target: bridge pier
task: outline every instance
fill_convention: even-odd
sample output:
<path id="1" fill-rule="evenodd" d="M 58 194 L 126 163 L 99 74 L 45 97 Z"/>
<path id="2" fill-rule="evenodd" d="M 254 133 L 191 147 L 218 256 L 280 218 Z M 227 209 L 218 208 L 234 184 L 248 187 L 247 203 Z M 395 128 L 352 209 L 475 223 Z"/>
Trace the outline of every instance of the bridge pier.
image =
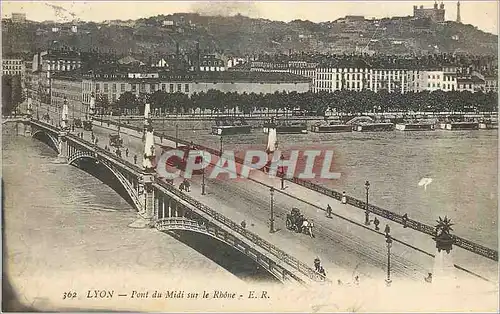
<path id="1" fill-rule="evenodd" d="M 23 130 L 24 136 L 31 137 L 32 133 L 32 128 L 30 120 L 28 119 L 29 120 L 23 121 Z"/>
<path id="2" fill-rule="evenodd" d="M 57 141 L 58 149 L 58 154 L 57 158 L 58 162 L 63 163 L 67 163 L 69 154 L 68 153 L 68 142 L 66 136 L 67 136 L 67 132 L 62 131 L 58 133 Z"/>
<path id="3" fill-rule="evenodd" d="M 140 228 L 153 227 L 154 223 L 157 218 L 156 203 L 154 190 L 152 185 L 155 179 L 154 174 L 143 174 L 139 179 L 137 189 L 141 206 L 139 210 L 137 219 L 129 225 L 129 227 L 136 228 Z"/>

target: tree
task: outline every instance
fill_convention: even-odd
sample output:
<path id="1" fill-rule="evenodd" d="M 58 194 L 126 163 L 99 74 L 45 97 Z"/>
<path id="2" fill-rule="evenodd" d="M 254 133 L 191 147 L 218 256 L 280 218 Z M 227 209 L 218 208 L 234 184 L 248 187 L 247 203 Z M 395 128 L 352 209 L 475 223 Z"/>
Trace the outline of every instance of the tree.
<path id="1" fill-rule="evenodd" d="M 123 109 L 133 109 L 137 108 L 138 104 L 137 98 L 135 94 L 134 94 L 129 91 L 126 92 L 120 95 L 119 99 L 115 102 L 115 106 L 120 109 L 120 113 Z"/>

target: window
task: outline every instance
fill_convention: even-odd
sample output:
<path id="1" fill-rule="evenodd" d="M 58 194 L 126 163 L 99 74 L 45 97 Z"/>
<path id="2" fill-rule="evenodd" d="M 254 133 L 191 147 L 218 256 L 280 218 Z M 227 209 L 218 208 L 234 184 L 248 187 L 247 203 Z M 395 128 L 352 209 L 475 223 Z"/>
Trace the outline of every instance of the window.
<path id="1" fill-rule="evenodd" d="M 189 84 L 185 84 L 185 92 L 188 93 L 189 91 Z"/>
<path id="2" fill-rule="evenodd" d="M 132 92 L 135 93 L 137 90 L 136 84 L 132 84 L 131 88 L 132 86 L 131 90 L 132 88 Z"/>
<path id="3" fill-rule="evenodd" d="M 100 83 L 96 83 L 96 92 L 99 91 L 100 91 Z"/>
<path id="4" fill-rule="evenodd" d="M 429 84 L 428 82 L 428 88 L 432 87 L 431 86 L 430 82 Z"/>
<path id="5" fill-rule="evenodd" d="M 112 99 L 114 103 L 117 99 L 117 98 L 116 94 L 112 94 Z"/>
<path id="6" fill-rule="evenodd" d="M 174 91 L 174 84 L 170 84 L 169 87 L 170 94 L 171 93 L 175 92 Z"/>
<path id="7" fill-rule="evenodd" d="M 151 84 L 151 91 L 154 92 L 156 91 L 156 84 Z"/>
<path id="8" fill-rule="evenodd" d="M 146 85 L 147 84 L 143 83 L 140 85 L 140 90 L 141 92 L 145 92 L 146 90 Z"/>
<path id="9" fill-rule="evenodd" d="M 125 84 L 122 83 L 120 86 L 120 89 L 122 93 L 125 92 Z"/>
<path id="10" fill-rule="evenodd" d="M 166 84 L 161 84 L 162 88 L 161 86 L 162 91 L 166 91 Z"/>
<path id="11" fill-rule="evenodd" d="M 104 93 L 107 93 L 108 91 L 108 83 L 104 83 Z"/>
<path id="12" fill-rule="evenodd" d="M 177 84 L 177 91 L 180 92 L 181 92 L 181 84 Z"/>
<path id="13" fill-rule="evenodd" d="M 116 83 L 113 83 L 112 86 L 112 92 L 115 93 L 117 92 L 117 88 Z"/>

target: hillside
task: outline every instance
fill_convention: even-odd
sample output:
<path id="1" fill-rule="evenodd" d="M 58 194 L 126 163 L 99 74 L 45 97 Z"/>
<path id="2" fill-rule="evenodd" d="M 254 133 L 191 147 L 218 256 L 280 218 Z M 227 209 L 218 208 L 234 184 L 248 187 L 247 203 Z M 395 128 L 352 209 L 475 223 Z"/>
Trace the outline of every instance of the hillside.
<path id="1" fill-rule="evenodd" d="M 56 24 L 52 22 L 29 22 L 25 24 L 13 24 L 6 21 L 2 22 L 2 42 L 4 54 L 27 52 L 44 49 L 53 41 L 85 51 L 92 47 L 97 47 L 103 51 L 115 51 L 119 54 L 150 55 L 153 51 L 157 54 L 174 53 L 178 42 L 181 51 L 194 50 L 197 41 L 203 51 L 217 51 L 239 56 L 263 53 L 287 53 L 290 49 L 294 51 L 310 51 L 340 53 L 364 49 L 378 53 L 402 54 L 417 53 L 456 52 L 479 54 L 497 55 L 497 36 L 479 30 L 473 26 L 449 22 L 442 24 L 433 23 L 428 20 L 415 20 L 409 17 L 376 20 L 342 19 L 333 22 L 315 23 L 309 21 L 295 20 L 288 23 L 263 19 L 254 19 L 239 15 L 230 17 L 212 16 L 205 16 L 194 13 L 179 13 L 171 15 L 164 15 L 131 21 L 107 21 L 106 23 L 78 22 L 76 32 L 71 31 L 72 24 Z"/>

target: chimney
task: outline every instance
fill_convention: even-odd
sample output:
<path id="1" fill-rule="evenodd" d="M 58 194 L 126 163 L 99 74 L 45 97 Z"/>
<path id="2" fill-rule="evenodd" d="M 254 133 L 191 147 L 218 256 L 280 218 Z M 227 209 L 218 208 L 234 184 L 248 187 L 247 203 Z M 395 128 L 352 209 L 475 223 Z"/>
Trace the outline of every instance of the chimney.
<path id="1" fill-rule="evenodd" d="M 460 3 L 458 0 L 457 5 L 457 14 L 456 21 L 457 23 L 461 23 L 460 7 Z"/>

